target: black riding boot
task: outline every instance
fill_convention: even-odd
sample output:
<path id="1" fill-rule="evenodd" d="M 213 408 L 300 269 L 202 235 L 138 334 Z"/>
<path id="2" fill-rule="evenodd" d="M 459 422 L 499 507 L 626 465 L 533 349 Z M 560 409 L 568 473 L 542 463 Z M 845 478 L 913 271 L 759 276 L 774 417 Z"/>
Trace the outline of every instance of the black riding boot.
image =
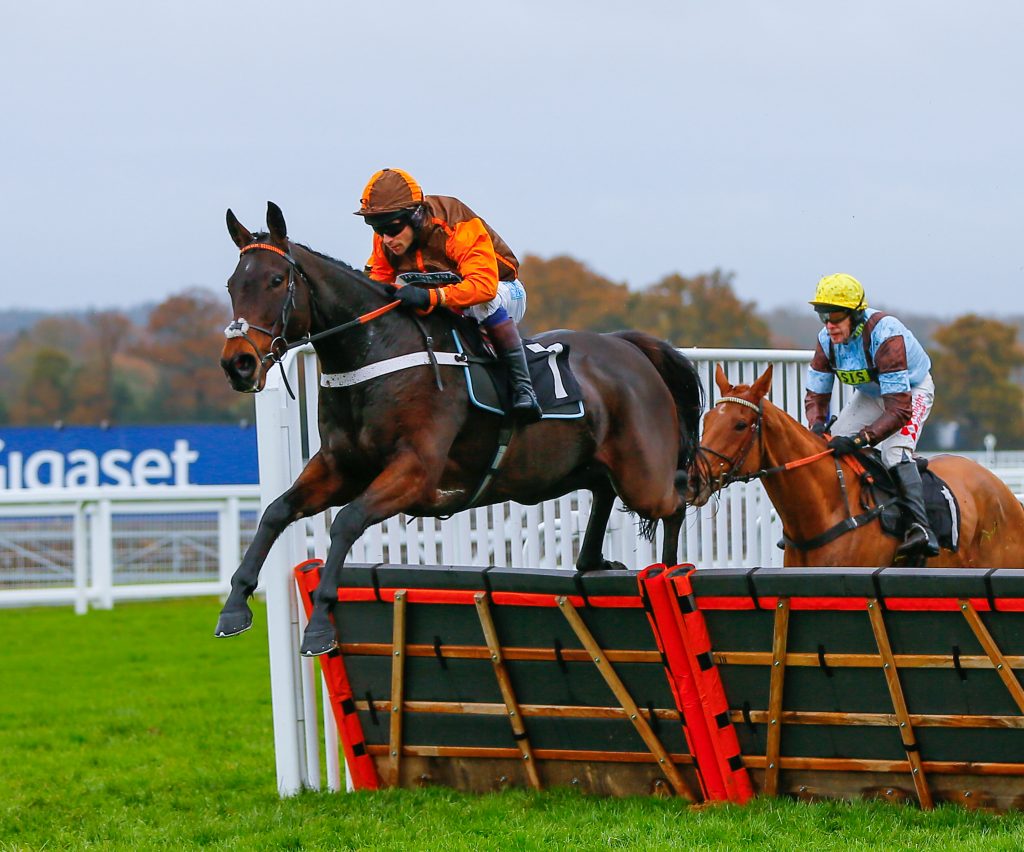
<path id="1" fill-rule="evenodd" d="M 915 461 L 911 459 L 896 464 L 890 470 L 902 494 L 902 502 L 912 518 L 911 526 L 906 533 L 904 541 L 898 549 L 898 553 L 923 553 L 929 557 L 939 555 L 940 549 L 936 537 L 929 524 L 925 507 L 922 482 L 919 470 Z"/>
<path id="2" fill-rule="evenodd" d="M 514 320 L 509 319 L 488 328 L 488 334 L 498 354 L 506 366 L 511 384 L 513 413 L 524 422 L 535 422 L 541 419 L 542 411 L 532 385 L 522 341 Z"/>

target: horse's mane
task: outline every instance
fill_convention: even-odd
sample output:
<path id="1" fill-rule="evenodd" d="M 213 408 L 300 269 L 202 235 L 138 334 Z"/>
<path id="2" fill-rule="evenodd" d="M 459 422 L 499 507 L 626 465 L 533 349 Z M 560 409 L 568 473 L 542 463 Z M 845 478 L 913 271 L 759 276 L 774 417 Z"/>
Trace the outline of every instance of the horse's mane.
<path id="1" fill-rule="evenodd" d="M 337 268 L 343 273 L 357 277 L 375 289 L 387 296 L 382 284 L 366 275 L 363 271 L 355 268 L 348 263 L 295 240 L 290 240 L 290 242 L 331 265 Z M 268 240 L 270 236 L 269 232 L 261 231 L 252 233 L 254 243 Z"/>
<path id="2" fill-rule="evenodd" d="M 347 271 L 360 274 L 364 274 L 346 262 L 333 257 L 327 254 L 317 250 L 305 244 L 292 240 L 288 240 L 294 245 L 296 245 L 319 258 L 341 267 Z M 271 238 L 270 233 L 265 231 L 252 232 L 252 242 L 265 242 Z"/>

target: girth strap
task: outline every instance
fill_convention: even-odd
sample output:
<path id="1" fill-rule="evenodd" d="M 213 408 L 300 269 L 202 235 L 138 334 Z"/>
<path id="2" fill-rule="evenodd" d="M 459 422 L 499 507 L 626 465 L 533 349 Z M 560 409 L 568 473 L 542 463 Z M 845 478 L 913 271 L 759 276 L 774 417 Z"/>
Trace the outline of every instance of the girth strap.
<path id="1" fill-rule="evenodd" d="M 475 507 L 481 499 L 501 467 L 513 434 L 515 425 L 512 417 L 506 417 L 501 425 L 498 438 L 498 445 L 496 452 L 488 469 L 468 504 L 464 507 L 463 511 Z"/>
<path id="2" fill-rule="evenodd" d="M 805 541 L 797 541 L 790 538 L 783 532 L 783 540 L 786 545 L 801 551 L 808 551 L 816 549 L 836 539 L 842 535 L 873 521 L 888 507 L 898 502 L 898 497 L 877 505 L 871 509 L 857 516 L 849 517 L 817 536 Z"/>
<path id="3" fill-rule="evenodd" d="M 354 386 L 378 377 L 422 365 L 440 365 L 455 366 L 468 368 L 468 359 L 460 353 L 420 351 L 388 359 L 364 366 L 356 370 L 343 373 L 323 373 L 320 378 L 321 386 L 331 388 Z"/>

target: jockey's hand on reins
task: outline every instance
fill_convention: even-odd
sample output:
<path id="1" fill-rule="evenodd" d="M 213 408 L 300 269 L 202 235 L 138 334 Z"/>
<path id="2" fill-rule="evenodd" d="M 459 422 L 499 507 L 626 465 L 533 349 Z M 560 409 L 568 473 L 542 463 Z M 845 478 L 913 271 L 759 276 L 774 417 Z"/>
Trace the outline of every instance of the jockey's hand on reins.
<path id="1" fill-rule="evenodd" d="M 430 308 L 430 297 L 429 293 L 426 289 L 413 285 L 408 285 L 401 287 L 391 287 L 394 296 L 402 303 L 403 308 L 423 310 Z"/>
<path id="2" fill-rule="evenodd" d="M 854 453 L 868 444 L 863 435 L 858 434 L 854 437 L 840 435 L 832 437 L 828 443 L 828 447 L 833 450 L 835 456 L 841 456 Z"/>
<path id="3" fill-rule="evenodd" d="M 818 421 L 810 426 L 810 430 L 815 434 L 820 436 L 824 435 L 827 431 L 828 427 L 825 421 Z"/>

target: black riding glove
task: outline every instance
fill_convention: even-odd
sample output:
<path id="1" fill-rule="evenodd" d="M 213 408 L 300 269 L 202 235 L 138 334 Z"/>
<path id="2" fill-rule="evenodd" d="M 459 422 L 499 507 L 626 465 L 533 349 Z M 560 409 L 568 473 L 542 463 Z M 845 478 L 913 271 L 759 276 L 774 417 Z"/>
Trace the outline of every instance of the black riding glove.
<path id="1" fill-rule="evenodd" d="M 836 436 L 831 438 L 828 443 L 828 447 L 832 449 L 836 457 L 854 453 L 863 447 L 867 446 L 867 442 L 861 433 L 854 437 L 846 436 Z"/>
<path id="2" fill-rule="evenodd" d="M 412 285 L 407 285 L 399 288 L 393 288 L 393 295 L 402 302 L 402 307 L 412 309 L 419 309 L 423 310 L 429 308 L 431 303 L 429 291 L 423 288 Z"/>
<path id="3" fill-rule="evenodd" d="M 824 435 L 827 431 L 828 427 L 826 421 L 818 421 L 810 426 L 810 430 L 815 434 L 820 436 Z"/>

